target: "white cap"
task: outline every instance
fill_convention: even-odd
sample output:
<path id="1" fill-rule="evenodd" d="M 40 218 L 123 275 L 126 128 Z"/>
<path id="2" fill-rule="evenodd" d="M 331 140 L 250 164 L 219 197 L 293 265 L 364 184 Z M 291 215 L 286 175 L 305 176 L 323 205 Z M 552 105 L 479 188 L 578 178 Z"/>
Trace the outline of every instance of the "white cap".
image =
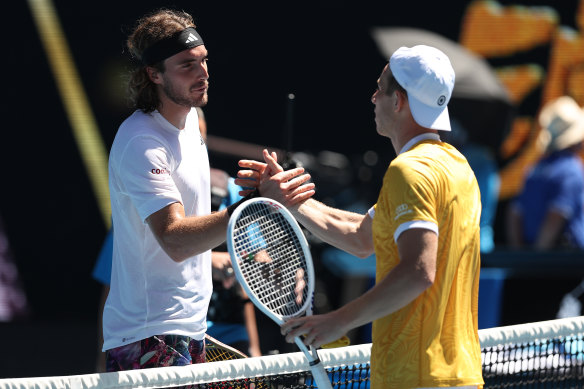
<path id="1" fill-rule="evenodd" d="M 396 81 L 407 91 L 409 104 L 413 118 L 421 127 L 447 131 L 451 130 L 447 105 L 450 100 L 455 80 L 455 75 L 449 59 L 443 52 L 433 47 L 422 45 L 411 47 L 401 47 L 394 52 L 389 61 L 389 66 Z"/>

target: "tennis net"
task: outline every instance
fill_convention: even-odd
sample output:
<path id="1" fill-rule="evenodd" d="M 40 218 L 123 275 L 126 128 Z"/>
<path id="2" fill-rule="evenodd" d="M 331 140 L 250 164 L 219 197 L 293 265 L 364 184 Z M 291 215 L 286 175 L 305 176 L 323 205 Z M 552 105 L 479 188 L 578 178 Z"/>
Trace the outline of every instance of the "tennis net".
<path id="1" fill-rule="evenodd" d="M 584 317 L 565 319 L 480 330 L 485 388 L 584 388 Z M 138 388 L 170 388 L 183 387 L 204 388 L 291 389 L 313 387 L 310 369 L 302 352 L 262 357 L 214 362 L 183 367 L 172 367 L 138 370 L 115 373 L 108 373 L 55 377 L 0 379 L 0 388 L 109 388 L 113 389 Z M 371 344 L 364 344 L 319 351 L 319 355 L 333 383 L 335 388 L 369 388 L 369 365 Z"/>

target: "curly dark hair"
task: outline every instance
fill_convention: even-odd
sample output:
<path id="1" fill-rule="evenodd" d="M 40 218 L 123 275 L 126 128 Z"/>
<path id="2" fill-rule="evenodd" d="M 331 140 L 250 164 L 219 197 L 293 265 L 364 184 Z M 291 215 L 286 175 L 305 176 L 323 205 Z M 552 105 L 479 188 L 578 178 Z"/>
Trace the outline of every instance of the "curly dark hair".
<path id="1" fill-rule="evenodd" d="M 186 12 L 168 9 L 160 9 L 139 19 L 133 31 L 129 36 L 126 43 L 130 53 L 135 59 L 141 62 L 144 50 L 155 43 L 189 27 L 196 27 L 192 16 Z M 146 113 L 154 111 L 159 106 L 159 100 L 155 85 L 151 81 L 146 70 L 146 65 L 142 64 L 132 72 L 129 79 L 128 86 L 129 95 L 131 102 L 135 109 L 139 109 Z M 164 73 L 164 63 L 161 61 L 150 66 Z"/>

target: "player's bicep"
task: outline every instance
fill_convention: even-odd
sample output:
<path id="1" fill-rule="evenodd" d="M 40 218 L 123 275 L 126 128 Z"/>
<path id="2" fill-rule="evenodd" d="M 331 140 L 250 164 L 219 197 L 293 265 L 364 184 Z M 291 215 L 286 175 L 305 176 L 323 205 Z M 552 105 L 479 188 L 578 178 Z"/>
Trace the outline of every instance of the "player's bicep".
<path id="1" fill-rule="evenodd" d="M 372 224 L 372 218 L 369 214 L 365 214 L 359 224 L 357 230 L 357 234 L 361 243 L 363 253 L 360 257 L 366 257 L 374 253 L 373 231 Z"/>
<path id="2" fill-rule="evenodd" d="M 181 203 L 175 202 L 153 213 L 146 218 L 146 222 L 158 242 L 162 248 L 171 258 L 175 258 L 174 253 L 180 247 L 175 247 L 177 240 L 173 238 L 178 229 L 176 224 L 186 217 L 183 205 Z"/>
<path id="3" fill-rule="evenodd" d="M 438 244 L 438 235 L 433 230 L 422 228 L 412 228 L 401 233 L 397 240 L 398 251 L 400 258 L 400 264 L 408 268 L 417 279 L 424 283 L 431 285 L 434 281 L 436 273 L 436 268 Z"/>

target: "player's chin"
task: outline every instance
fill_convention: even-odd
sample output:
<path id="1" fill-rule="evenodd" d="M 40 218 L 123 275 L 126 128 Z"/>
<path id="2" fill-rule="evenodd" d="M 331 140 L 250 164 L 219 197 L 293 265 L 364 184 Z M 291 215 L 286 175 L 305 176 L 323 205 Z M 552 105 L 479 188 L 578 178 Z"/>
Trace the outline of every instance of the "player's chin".
<path id="1" fill-rule="evenodd" d="M 208 96 L 205 92 L 205 94 L 199 98 L 195 99 L 193 102 L 193 106 L 196 107 L 205 107 L 208 102 Z"/>

